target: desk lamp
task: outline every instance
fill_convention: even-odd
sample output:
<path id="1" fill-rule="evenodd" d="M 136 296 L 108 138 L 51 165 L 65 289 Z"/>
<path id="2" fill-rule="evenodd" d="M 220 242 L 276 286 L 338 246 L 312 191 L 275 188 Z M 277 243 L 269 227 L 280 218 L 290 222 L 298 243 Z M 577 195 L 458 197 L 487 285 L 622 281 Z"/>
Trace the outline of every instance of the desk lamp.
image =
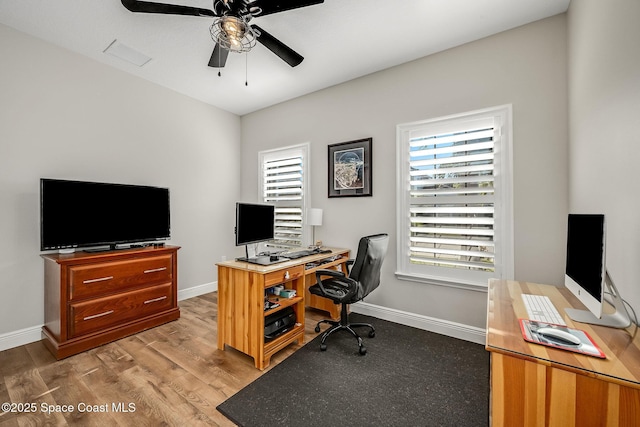
<path id="1" fill-rule="evenodd" d="M 311 247 L 315 249 L 319 248 L 322 245 L 317 243 L 315 239 L 315 226 L 322 226 L 323 210 L 318 208 L 309 208 L 307 211 L 307 224 L 312 226 L 312 231 L 313 235 Z"/>

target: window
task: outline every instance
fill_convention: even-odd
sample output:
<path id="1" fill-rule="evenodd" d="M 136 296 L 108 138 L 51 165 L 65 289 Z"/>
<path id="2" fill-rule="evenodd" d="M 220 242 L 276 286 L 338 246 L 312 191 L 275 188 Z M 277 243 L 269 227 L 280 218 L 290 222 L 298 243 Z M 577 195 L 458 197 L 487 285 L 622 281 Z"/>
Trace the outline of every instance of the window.
<path id="1" fill-rule="evenodd" d="M 308 238 L 304 225 L 305 200 L 308 193 L 308 180 L 306 174 L 307 169 L 309 148 L 308 144 L 260 152 L 259 159 L 261 173 L 259 179 L 260 192 L 263 202 L 273 204 L 275 208 L 275 240 L 267 245 L 285 249 L 296 247 L 306 246 Z"/>
<path id="2" fill-rule="evenodd" d="M 398 242 L 397 277 L 404 279 L 469 288 L 486 287 L 489 278 L 512 278 L 513 272 L 511 169 L 511 105 L 397 126 L 398 168 Z"/>

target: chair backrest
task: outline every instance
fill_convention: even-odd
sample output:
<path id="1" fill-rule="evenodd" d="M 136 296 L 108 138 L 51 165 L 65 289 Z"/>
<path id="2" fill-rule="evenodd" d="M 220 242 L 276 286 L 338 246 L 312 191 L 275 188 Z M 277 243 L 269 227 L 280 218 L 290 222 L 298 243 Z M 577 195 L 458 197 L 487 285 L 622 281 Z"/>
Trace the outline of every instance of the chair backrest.
<path id="1" fill-rule="evenodd" d="M 387 251 L 388 243 L 389 238 L 387 234 L 378 234 L 364 237 L 360 239 L 356 258 L 350 272 L 349 277 L 359 282 L 360 286 L 358 292 L 351 301 L 358 301 L 362 299 L 379 286 L 381 267 Z"/>

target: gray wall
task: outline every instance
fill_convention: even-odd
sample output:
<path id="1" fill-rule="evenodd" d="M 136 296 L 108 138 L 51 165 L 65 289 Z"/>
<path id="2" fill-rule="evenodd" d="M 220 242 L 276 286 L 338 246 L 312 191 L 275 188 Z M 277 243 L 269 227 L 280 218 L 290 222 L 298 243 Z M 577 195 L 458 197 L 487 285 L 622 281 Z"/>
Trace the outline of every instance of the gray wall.
<path id="1" fill-rule="evenodd" d="M 360 236 L 385 231 L 391 235 L 390 251 L 383 267 L 383 284 L 366 302 L 393 309 L 481 328 L 486 324 L 486 293 L 397 280 L 394 275 L 396 258 L 396 138 L 396 125 L 409 122 L 505 104 L 513 103 L 513 120 L 515 243 L 515 274 L 517 279 L 545 283 L 562 284 L 564 256 L 564 229 L 568 207 L 567 154 L 566 15 L 563 14 L 355 80 L 250 114 L 242 117 L 242 197 L 248 200 L 257 200 L 257 156 L 259 151 L 309 141 L 311 145 L 311 207 L 324 208 L 324 224 L 316 229 L 316 236 L 329 245 L 355 249 Z M 373 198 L 327 199 L 327 145 L 365 137 L 373 137 Z"/>
<path id="2" fill-rule="evenodd" d="M 43 264 L 39 254 L 39 178 L 44 177 L 152 185 L 169 187 L 172 206 L 172 244 L 180 245 L 178 269 L 179 290 L 214 283 L 217 279 L 214 263 L 233 246 L 234 203 L 239 193 L 240 119 L 236 116 L 24 34 L 0 25 L 0 178 L 0 335 L 29 328 L 39 329 L 43 322 Z M 68 212 L 74 215 L 90 220 L 90 213 Z"/>
<path id="3" fill-rule="evenodd" d="M 607 223 L 607 267 L 622 296 L 640 313 L 640 194 L 638 190 L 638 168 L 640 164 L 640 50 L 637 45 L 640 40 L 640 3 L 636 0 L 618 0 L 611 2 L 592 0 L 572 1 L 568 14 L 570 55 L 568 63 L 570 127 L 570 211 L 578 213 L 605 213 Z"/>

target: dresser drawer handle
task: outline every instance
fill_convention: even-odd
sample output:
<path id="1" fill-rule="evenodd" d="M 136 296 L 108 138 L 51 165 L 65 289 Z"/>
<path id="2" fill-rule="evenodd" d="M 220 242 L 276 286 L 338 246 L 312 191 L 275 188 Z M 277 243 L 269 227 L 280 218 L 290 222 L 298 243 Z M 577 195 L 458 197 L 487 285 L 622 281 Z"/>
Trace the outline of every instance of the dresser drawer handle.
<path id="1" fill-rule="evenodd" d="M 113 276 L 106 276 L 108 277 L 104 277 L 93 279 L 84 280 L 82 283 L 85 284 L 89 284 L 97 282 L 105 281 L 113 279 Z"/>
<path id="2" fill-rule="evenodd" d="M 152 299 L 145 301 L 144 300 L 144 304 L 147 304 L 164 300 L 168 297 L 167 296 L 164 296 L 160 297 Z"/>
<path id="3" fill-rule="evenodd" d="M 168 268 L 166 267 L 162 267 L 153 269 L 145 270 L 144 272 L 145 274 L 150 273 L 162 271 L 164 271 Z"/>
<path id="4" fill-rule="evenodd" d="M 115 312 L 113 311 L 115 310 L 110 310 L 99 314 L 88 316 L 83 318 L 85 321 L 101 317 L 109 315 Z"/>

